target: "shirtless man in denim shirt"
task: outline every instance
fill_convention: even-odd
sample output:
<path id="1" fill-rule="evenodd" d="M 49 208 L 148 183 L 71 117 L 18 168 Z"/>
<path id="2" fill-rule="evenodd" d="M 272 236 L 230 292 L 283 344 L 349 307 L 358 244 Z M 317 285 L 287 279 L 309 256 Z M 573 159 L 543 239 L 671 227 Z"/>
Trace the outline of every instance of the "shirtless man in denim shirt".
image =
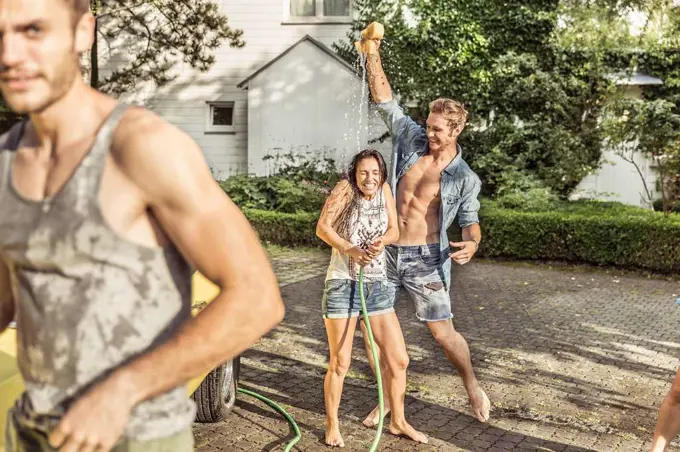
<path id="1" fill-rule="evenodd" d="M 416 317 L 427 324 L 436 341 L 441 345 L 447 358 L 456 368 L 463 379 L 474 415 L 481 423 L 489 419 L 490 402 L 474 374 L 467 342 L 453 327 L 450 295 L 451 260 L 462 266 L 469 262 L 477 251 L 481 238 L 478 214 L 481 183 L 478 177 L 462 159 L 462 151 L 456 140 L 466 124 L 467 113 L 461 104 L 449 99 L 439 99 L 432 102 L 426 128 L 419 125 L 406 115 L 393 98 L 391 89 L 382 67 L 379 52 L 379 41 L 371 41 L 364 47 L 367 57 L 367 68 L 371 92 L 390 131 L 393 143 L 393 155 L 391 169 L 391 187 L 396 196 L 400 237 L 396 244 L 386 247 L 388 277 L 394 289 L 395 302 L 400 287 L 408 292 L 415 305 Z M 446 231 L 457 215 L 462 232 L 463 242 L 450 243 Z M 365 426 L 377 426 L 379 416 L 377 407 L 364 421 Z M 379 246 L 371 252 L 380 252 Z"/>

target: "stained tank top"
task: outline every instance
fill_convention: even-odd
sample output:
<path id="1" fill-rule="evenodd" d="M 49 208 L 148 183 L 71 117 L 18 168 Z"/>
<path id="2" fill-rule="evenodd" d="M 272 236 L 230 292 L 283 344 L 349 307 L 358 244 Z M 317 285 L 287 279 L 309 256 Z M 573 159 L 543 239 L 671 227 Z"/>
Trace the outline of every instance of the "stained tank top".
<path id="1" fill-rule="evenodd" d="M 386 233 L 388 225 L 388 212 L 383 191 L 382 189 L 370 200 L 360 199 L 359 207 L 352 215 L 350 221 L 349 242 L 362 249 L 367 249 L 371 242 Z M 326 279 L 345 279 L 358 280 L 360 266 L 348 255 L 333 248 L 329 267 L 327 271 Z M 386 279 L 385 255 L 383 251 L 364 268 L 364 279 Z"/>
<path id="2" fill-rule="evenodd" d="M 115 130 L 127 107 L 120 103 L 101 126 L 92 146 L 63 188 L 48 199 L 37 201 L 26 199 L 14 187 L 12 169 L 23 126 L 19 124 L 12 129 L 0 151 L 0 256 L 9 263 L 15 301 L 15 318 L 17 325 L 17 361 L 26 389 L 14 406 L 16 419 L 28 427 L 48 432 L 54 428 L 69 406 L 95 382 L 138 355 L 156 347 L 176 332 L 179 326 L 191 316 L 191 268 L 174 246 L 147 247 L 128 241 L 112 230 L 103 216 L 99 202 L 100 182 Z M 191 427 L 197 407 L 189 398 L 185 387 L 181 386 L 141 403 L 133 409 L 123 437 L 130 439 L 145 440 L 167 436 Z"/>

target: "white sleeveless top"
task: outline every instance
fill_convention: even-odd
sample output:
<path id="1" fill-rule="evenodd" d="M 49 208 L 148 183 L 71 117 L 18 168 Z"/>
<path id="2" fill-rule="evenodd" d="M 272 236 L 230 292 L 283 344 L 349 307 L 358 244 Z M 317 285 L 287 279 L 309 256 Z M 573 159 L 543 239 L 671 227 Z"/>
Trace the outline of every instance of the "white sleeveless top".
<path id="1" fill-rule="evenodd" d="M 351 220 L 350 242 L 362 249 L 368 249 L 370 243 L 386 233 L 388 224 L 388 214 L 382 187 L 373 199 L 367 200 L 361 197 L 359 210 L 353 214 Z M 358 280 L 360 266 L 348 255 L 333 248 L 329 267 L 326 276 L 326 280 L 337 279 L 343 279 Z M 364 279 L 386 279 L 385 257 L 383 250 L 364 270 Z"/>

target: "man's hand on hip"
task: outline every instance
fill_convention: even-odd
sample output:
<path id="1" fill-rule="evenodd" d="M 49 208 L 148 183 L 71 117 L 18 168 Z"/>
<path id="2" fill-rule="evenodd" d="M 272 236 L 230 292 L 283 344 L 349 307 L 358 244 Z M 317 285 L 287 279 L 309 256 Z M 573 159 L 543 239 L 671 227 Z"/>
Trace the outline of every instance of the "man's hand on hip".
<path id="1" fill-rule="evenodd" d="M 62 452 L 107 452 L 111 450 L 123 433 L 133 407 L 132 403 L 123 385 L 119 384 L 115 378 L 110 377 L 94 387 L 72 405 L 56 428 L 49 437 L 49 444 Z"/>
<path id="2" fill-rule="evenodd" d="M 456 242 L 450 242 L 450 246 L 453 248 L 462 248 L 458 251 L 450 254 L 449 257 L 455 262 L 460 265 L 463 265 L 469 262 L 477 251 L 478 247 L 477 243 L 471 240 L 470 241 Z"/>

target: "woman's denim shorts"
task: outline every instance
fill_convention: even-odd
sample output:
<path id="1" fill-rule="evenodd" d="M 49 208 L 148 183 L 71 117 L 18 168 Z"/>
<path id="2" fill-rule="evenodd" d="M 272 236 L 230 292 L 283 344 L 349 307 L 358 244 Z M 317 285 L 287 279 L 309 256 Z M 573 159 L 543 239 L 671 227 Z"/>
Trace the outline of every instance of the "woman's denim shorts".
<path id="1" fill-rule="evenodd" d="M 352 318 L 362 315 L 361 308 L 361 302 L 358 282 L 350 279 L 331 279 L 326 281 L 322 301 L 323 318 L 331 319 Z M 391 296 L 385 281 L 379 280 L 364 280 L 364 295 L 366 302 L 367 312 L 369 316 L 379 315 L 394 312 L 394 297 Z"/>

